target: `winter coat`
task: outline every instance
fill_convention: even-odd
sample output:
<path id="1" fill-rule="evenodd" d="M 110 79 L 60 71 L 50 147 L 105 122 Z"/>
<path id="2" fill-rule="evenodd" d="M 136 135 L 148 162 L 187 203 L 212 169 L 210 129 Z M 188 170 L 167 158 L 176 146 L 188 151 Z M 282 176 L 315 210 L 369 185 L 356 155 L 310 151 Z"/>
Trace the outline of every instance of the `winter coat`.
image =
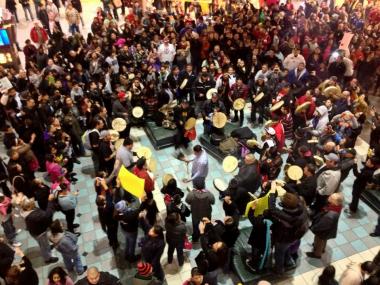
<path id="1" fill-rule="evenodd" d="M 165 242 L 163 238 L 155 238 L 147 236 L 143 241 L 143 244 L 141 249 L 141 253 L 144 260 L 145 261 L 151 264 L 155 267 L 159 265 L 160 263 L 160 259 L 163 253 L 165 246 Z"/>
<path id="2" fill-rule="evenodd" d="M 25 213 L 25 219 L 26 227 L 29 232 L 32 236 L 38 236 L 45 232 L 51 224 L 54 211 L 54 206 L 53 202 L 49 201 L 48 206 L 46 211 L 44 211 L 38 208 L 36 208 L 31 211 Z"/>
<path id="3" fill-rule="evenodd" d="M 211 219 L 212 206 L 215 202 L 215 198 L 213 194 L 210 192 L 206 190 L 193 190 L 193 191 L 189 193 L 186 197 L 185 201 L 190 205 L 192 214 L 192 220 L 195 221 L 199 221 L 204 217 Z"/>
<path id="4" fill-rule="evenodd" d="M 317 214 L 313 220 L 310 229 L 313 233 L 321 239 L 326 240 L 336 238 L 337 234 L 339 215 L 340 217 L 340 212 L 329 210 L 327 211 L 323 211 Z"/>
<path id="5" fill-rule="evenodd" d="M 340 169 L 336 168 L 337 169 L 325 169 L 323 165 L 317 172 L 316 174 L 317 178 L 317 191 L 320 195 L 324 196 L 328 196 L 332 194 L 338 190 L 340 183 L 341 173 Z"/>
<path id="6" fill-rule="evenodd" d="M 298 240 L 307 232 L 308 228 L 308 215 L 306 209 L 300 202 L 297 207 L 294 209 L 285 208 L 281 209 L 276 208 L 268 210 L 264 212 L 264 216 L 269 218 L 273 221 L 272 230 L 272 237 L 275 242 L 293 243 L 294 241 Z"/>
<path id="7" fill-rule="evenodd" d="M 49 235 L 49 239 L 53 244 L 56 250 L 65 256 L 69 256 L 73 258 L 75 258 L 78 254 L 78 244 L 77 246 L 78 237 L 73 233 L 66 231 L 66 232 L 53 235 Z"/>
<path id="8" fill-rule="evenodd" d="M 261 182 L 261 177 L 258 172 L 258 168 L 257 164 L 243 164 L 239 169 L 239 171 L 236 177 L 235 177 L 238 182 L 238 187 L 242 187 L 243 188 L 247 191 L 253 193 L 257 191 L 260 186 Z"/>
<path id="9" fill-rule="evenodd" d="M 301 183 L 299 184 L 289 184 L 289 183 L 285 185 L 285 189 L 289 192 L 294 193 L 296 193 L 304 198 L 307 206 L 311 205 L 314 200 L 316 193 L 317 184 L 317 180 L 314 175 L 310 177 L 305 177 L 301 179 Z"/>
<path id="10" fill-rule="evenodd" d="M 48 39 L 48 35 L 44 28 L 39 28 L 33 27 L 30 32 L 30 37 L 33 42 L 39 44 L 45 43 Z"/>
<path id="11" fill-rule="evenodd" d="M 168 244 L 175 246 L 184 244 L 184 242 L 186 234 L 186 226 L 185 224 L 182 220 L 181 222 L 175 225 L 174 225 L 170 223 L 165 223 L 166 235 L 166 240 Z"/>

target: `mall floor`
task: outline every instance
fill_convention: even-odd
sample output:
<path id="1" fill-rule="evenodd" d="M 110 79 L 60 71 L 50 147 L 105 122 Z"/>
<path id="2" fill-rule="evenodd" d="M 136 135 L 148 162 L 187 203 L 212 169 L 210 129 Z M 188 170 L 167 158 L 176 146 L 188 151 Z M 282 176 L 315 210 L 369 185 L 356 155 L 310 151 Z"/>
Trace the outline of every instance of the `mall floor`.
<path id="1" fill-rule="evenodd" d="M 316 284 L 317 278 L 325 265 L 333 264 L 337 271 L 337 278 L 342 273 L 350 262 L 358 262 L 371 260 L 380 249 L 380 239 L 368 236 L 373 231 L 377 218 L 377 214 L 361 201 L 359 207 L 359 213 L 353 217 L 348 217 L 345 213 L 341 214 L 337 239 L 328 241 L 326 252 L 321 260 L 307 258 L 305 252 L 310 250 L 314 235 L 309 231 L 302 240 L 300 264 L 296 269 L 290 272 L 280 280 L 271 281 L 275 284 Z M 93 186 L 93 178 L 90 174 L 92 161 L 89 157 L 82 157 L 80 165 L 75 165 L 75 170 L 78 174 L 78 181 L 73 188 L 79 190 L 79 201 L 76 220 L 80 225 L 79 231 L 83 234 L 79 237 L 79 245 L 84 263 L 89 266 L 97 266 L 100 270 L 109 272 L 121 278 L 123 284 L 130 284 L 129 280 L 135 274 L 135 269 L 129 264 L 123 260 L 123 234 L 119 231 L 119 239 L 122 244 L 115 254 L 108 245 L 106 236 L 100 227 L 95 202 L 95 192 Z M 174 148 L 170 147 L 159 151 L 153 151 L 153 156 L 157 163 L 155 199 L 162 214 L 166 210 L 159 190 L 162 185 L 162 176 L 166 173 L 172 173 L 180 180 L 186 176 L 186 165 L 173 158 Z M 24 229 L 17 237 L 23 243 L 22 248 L 31 260 L 40 277 L 40 284 L 45 284 L 47 275 L 50 269 L 58 265 L 63 265 L 59 252 L 53 251 L 54 255 L 60 257 L 59 263 L 51 265 L 45 265 L 35 241 Z M 195 248 L 189 253 L 184 266 L 180 269 L 177 264 L 167 265 L 166 250 L 161 260 L 166 274 L 166 280 L 168 284 L 179 285 L 190 276 L 190 269 L 195 265 L 194 258 L 200 250 Z M 233 175 L 224 173 L 219 163 L 214 158 L 209 157 L 210 171 L 207 182 L 207 187 L 217 198 L 217 193 L 212 184 L 213 179 L 218 178 L 228 181 Z M 18 4 L 18 14 L 21 21 L 17 28 L 17 35 L 21 48 L 29 35 L 32 22 L 26 22 L 22 8 Z M 83 6 L 85 26 L 81 32 L 87 35 L 96 7 L 100 5 L 100 1 L 84 0 Z M 146 146 L 154 150 L 149 140 L 142 129 L 133 128 L 131 133 L 137 150 L 139 146 Z M 351 194 L 353 179 L 353 174 L 341 185 L 345 195 L 346 205 L 351 199 Z M 220 274 L 218 283 L 227 285 L 239 283 L 237 279 L 233 274 L 227 275 Z M 218 199 L 214 206 L 212 215 L 214 219 L 221 219 L 224 215 L 221 203 Z M 66 33 L 68 30 L 63 9 L 60 9 L 61 15 L 61 24 Z M 249 222 L 245 220 L 240 223 L 240 227 L 249 227 Z M 198 120 L 197 127 L 197 132 L 202 133 L 202 124 Z M 2 144 L 0 150 L 1 156 L 6 155 Z M 62 213 L 57 213 L 55 217 L 64 220 Z M 256 134 L 260 134 L 261 130 L 257 128 L 253 130 Z M 5 7 L 4 0 L 0 0 L 1 7 Z M 184 190 L 188 185 L 180 184 Z M 20 53 L 22 61 L 24 56 Z M 78 279 L 74 274 L 73 278 Z"/>

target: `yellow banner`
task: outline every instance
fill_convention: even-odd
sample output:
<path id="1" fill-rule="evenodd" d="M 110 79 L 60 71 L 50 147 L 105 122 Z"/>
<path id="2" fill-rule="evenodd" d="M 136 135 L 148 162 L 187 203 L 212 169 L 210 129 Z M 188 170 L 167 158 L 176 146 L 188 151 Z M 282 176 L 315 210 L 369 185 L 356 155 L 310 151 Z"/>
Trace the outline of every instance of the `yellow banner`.
<path id="1" fill-rule="evenodd" d="M 122 188 L 126 191 L 139 198 L 143 196 L 144 192 L 144 188 L 145 180 L 138 177 L 129 171 L 123 166 L 122 165 L 119 172 L 118 177 L 121 183 Z"/>

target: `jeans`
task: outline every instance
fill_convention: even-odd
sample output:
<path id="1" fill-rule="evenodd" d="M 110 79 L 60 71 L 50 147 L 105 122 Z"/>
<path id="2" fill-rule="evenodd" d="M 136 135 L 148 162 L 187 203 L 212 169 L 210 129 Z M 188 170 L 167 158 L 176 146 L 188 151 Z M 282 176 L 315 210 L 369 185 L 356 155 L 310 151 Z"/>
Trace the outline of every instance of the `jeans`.
<path id="1" fill-rule="evenodd" d="M 135 255 L 135 250 L 137 239 L 138 232 L 127 232 L 125 231 L 126 242 L 125 255 L 126 259 L 131 258 L 133 258 Z"/>
<path id="2" fill-rule="evenodd" d="M 15 242 L 16 232 L 11 215 L 6 221 L 2 222 L 2 226 L 4 231 L 5 236 L 9 243 L 11 243 Z"/>
<path id="3" fill-rule="evenodd" d="M 70 24 L 69 27 L 69 32 L 74 35 L 77 31 L 78 34 L 80 32 L 79 28 L 77 24 Z"/>
<path id="4" fill-rule="evenodd" d="M 173 255 L 175 248 L 177 251 L 177 257 L 179 265 L 180 266 L 182 266 L 184 262 L 184 257 L 183 250 L 184 246 L 183 244 L 175 245 L 168 243 L 168 263 L 171 264 L 173 260 Z"/>
<path id="5" fill-rule="evenodd" d="M 51 248 L 48 240 L 47 233 L 48 232 L 44 232 L 38 236 L 32 236 L 37 242 L 40 248 L 40 252 L 45 262 L 49 261 L 52 257 L 51 252 Z"/>
<path id="6" fill-rule="evenodd" d="M 74 232 L 74 225 L 73 227 L 75 216 L 75 209 L 71 209 L 71 210 L 62 211 L 63 214 L 65 215 L 67 226 L 68 231 L 73 232 Z"/>
<path id="7" fill-rule="evenodd" d="M 292 243 L 282 242 L 276 242 L 274 248 L 275 246 L 275 251 L 274 255 L 275 259 L 275 271 L 278 273 L 283 273 L 284 271 L 285 261 L 289 261 L 292 260 L 289 248 Z"/>
<path id="8" fill-rule="evenodd" d="M 68 271 L 73 271 L 75 268 L 75 271 L 79 274 L 83 273 L 84 269 L 83 265 L 81 261 L 81 258 L 78 252 L 75 252 L 77 253 L 73 255 L 67 254 L 69 255 L 63 254 L 62 255 L 65 266 Z"/>
<path id="9" fill-rule="evenodd" d="M 34 20 L 33 14 L 32 14 L 30 5 L 25 5 L 27 6 L 23 6 L 23 8 L 25 15 L 26 20 L 29 21 L 28 12 L 32 21 L 33 20 Z"/>
<path id="10" fill-rule="evenodd" d="M 258 122 L 259 124 L 263 124 L 264 118 L 264 105 L 262 104 L 258 104 L 252 103 L 251 112 L 251 122 L 254 123 L 256 122 L 256 113 L 260 114 L 259 115 Z"/>
<path id="11" fill-rule="evenodd" d="M 193 242 L 197 242 L 198 241 L 200 236 L 199 227 L 200 220 L 194 219 L 194 217 L 192 221 L 193 225 L 193 229 L 192 240 Z"/>
<path id="12" fill-rule="evenodd" d="M 204 280 L 205 284 L 213 285 L 217 285 L 218 283 L 218 277 L 219 269 L 216 269 L 216 270 L 208 272 L 204 275 Z"/>

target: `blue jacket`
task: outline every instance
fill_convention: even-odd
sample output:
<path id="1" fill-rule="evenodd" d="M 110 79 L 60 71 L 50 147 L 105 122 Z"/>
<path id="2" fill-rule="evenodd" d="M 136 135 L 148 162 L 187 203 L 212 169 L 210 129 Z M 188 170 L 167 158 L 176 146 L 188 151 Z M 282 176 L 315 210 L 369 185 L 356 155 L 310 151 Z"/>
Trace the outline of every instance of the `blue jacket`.
<path id="1" fill-rule="evenodd" d="M 77 243 L 78 237 L 74 234 L 70 232 L 67 231 L 62 234 L 62 237 L 58 238 L 57 239 L 57 235 L 55 236 L 50 237 L 50 239 L 53 243 L 56 250 L 62 254 L 62 255 L 75 257 L 78 253 L 78 247 Z"/>

